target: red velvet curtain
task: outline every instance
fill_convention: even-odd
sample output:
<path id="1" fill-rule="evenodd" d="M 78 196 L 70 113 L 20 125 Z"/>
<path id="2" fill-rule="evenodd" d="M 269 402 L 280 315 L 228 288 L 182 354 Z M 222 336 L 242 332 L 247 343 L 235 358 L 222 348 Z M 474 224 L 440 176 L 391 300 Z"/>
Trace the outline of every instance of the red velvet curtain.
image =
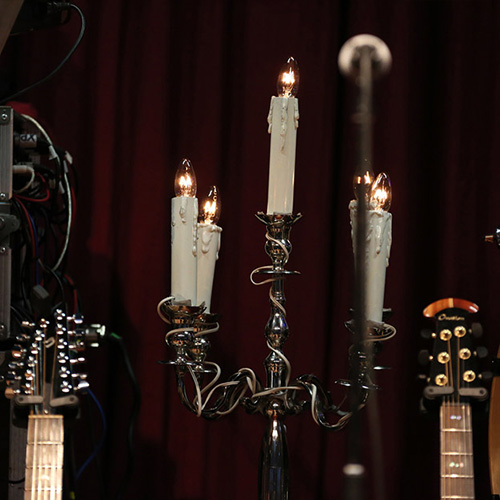
<path id="1" fill-rule="evenodd" d="M 493 356 L 497 349 L 500 252 L 481 238 L 500 225 L 499 187 L 500 81 L 500 10 L 496 1 L 354 0 L 350 2 L 319 0 L 159 1 L 78 1 L 89 24 L 84 41 L 69 63 L 50 82 L 23 96 L 53 132 L 54 141 L 72 152 L 80 177 L 78 209 L 71 251 L 71 271 L 79 287 L 87 321 L 103 323 L 125 338 L 143 394 L 142 407 L 135 433 L 136 461 L 126 498 L 205 500 L 257 497 L 257 464 L 265 418 L 246 415 L 242 408 L 216 422 L 206 422 L 189 413 L 179 402 L 173 369 L 156 363 L 173 355 L 164 345 L 165 326 L 155 313 L 156 303 L 170 292 L 170 201 L 176 168 L 183 156 L 192 159 L 202 196 L 214 182 L 222 191 L 222 246 L 216 271 L 212 310 L 221 314 L 221 330 L 213 336 L 210 357 L 222 365 L 224 378 L 241 367 L 252 367 L 263 377 L 262 363 L 267 353 L 263 329 L 269 315 L 267 289 L 250 284 L 250 271 L 269 262 L 263 250 L 265 229 L 253 216 L 266 207 L 269 146 L 266 119 L 279 68 L 291 54 L 299 61 L 301 76 L 294 210 L 305 215 L 291 232 L 293 247 L 289 267 L 302 273 L 286 281 L 287 309 L 291 335 L 284 348 L 296 375 L 313 372 L 321 378 L 340 402 L 343 392 L 334 380 L 346 377 L 350 335 L 343 325 L 352 302 L 352 253 L 347 205 L 351 198 L 355 140 L 350 119 L 355 103 L 355 88 L 337 72 L 337 55 L 345 40 L 364 31 L 382 37 L 393 53 L 393 70 L 375 86 L 375 170 L 389 173 L 393 187 L 393 247 L 387 276 L 386 303 L 399 334 L 385 345 L 378 361 L 392 369 L 378 375 L 381 423 L 378 429 L 371 429 L 365 412 L 362 431 L 368 470 L 367 491 L 371 491 L 375 474 L 384 478 L 388 497 L 413 499 L 439 495 L 438 420 L 422 416 L 418 407 L 424 384 L 418 380 L 417 350 L 429 346 L 417 334 L 427 323 L 420 312 L 429 302 L 452 295 L 477 302 L 485 332 L 484 341 Z M 329 433 L 317 427 L 307 413 L 287 419 L 292 498 L 315 499 L 341 498 L 347 433 Z M 88 354 L 90 382 L 108 414 L 111 432 L 100 460 L 116 490 L 125 459 L 123 443 L 131 401 L 129 385 L 121 362 L 105 348 Z M 2 56 L 6 74 L 19 88 L 41 77 L 58 62 L 77 35 L 78 23 L 75 17 L 67 27 L 25 35 L 9 42 L 10 57 Z M 478 413 L 474 432 L 478 497 L 488 495 L 486 415 Z M 81 477 L 81 498 L 96 498 L 100 489 L 94 464 Z M 374 433 L 379 431 L 383 445 L 383 464 L 377 468 L 371 457 Z"/>

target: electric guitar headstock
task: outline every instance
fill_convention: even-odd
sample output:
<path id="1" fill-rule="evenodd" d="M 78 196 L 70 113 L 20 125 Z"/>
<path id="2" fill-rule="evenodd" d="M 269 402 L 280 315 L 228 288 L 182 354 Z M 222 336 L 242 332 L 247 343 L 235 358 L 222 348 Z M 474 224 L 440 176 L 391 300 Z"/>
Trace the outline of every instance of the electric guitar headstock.
<path id="1" fill-rule="evenodd" d="M 50 320 L 42 319 L 37 323 L 23 322 L 21 334 L 17 338 L 18 342 L 11 351 L 11 361 L 6 379 L 6 397 L 14 398 L 16 413 L 21 416 L 31 413 L 40 414 L 62 414 L 73 417 L 78 411 L 78 393 L 88 388 L 85 374 L 78 372 L 79 366 L 84 360 L 82 353 L 85 347 L 84 333 L 81 328 L 83 318 L 76 316 L 69 317 L 59 308 Z"/>
<path id="2" fill-rule="evenodd" d="M 456 403 L 473 400 L 485 400 L 489 393 L 482 385 L 482 375 L 479 371 L 478 358 L 485 355 L 484 348 L 475 348 L 474 337 L 479 337 L 482 332 L 479 324 L 470 322 L 470 316 L 480 310 L 476 304 L 462 299 L 452 298 L 438 300 L 426 307 L 423 313 L 426 317 L 434 319 L 435 328 L 429 336 L 434 340 L 432 355 L 422 351 L 421 356 L 430 362 L 430 367 L 427 386 L 424 390 L 424 406 L 429 407 L 434 402 L 452 401 Z"/>

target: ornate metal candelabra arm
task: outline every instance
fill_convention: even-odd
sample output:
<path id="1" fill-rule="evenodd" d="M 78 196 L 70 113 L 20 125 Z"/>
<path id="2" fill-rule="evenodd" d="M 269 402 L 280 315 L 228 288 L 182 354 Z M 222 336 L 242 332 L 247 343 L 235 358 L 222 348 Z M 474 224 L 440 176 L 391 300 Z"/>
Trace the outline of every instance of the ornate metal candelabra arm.
<path id="1" fill-rule="evenodd" d="M 225 382 L 215 386 L 220 376 L 220 368 L 214 363 L 206 361 L 207 355 L 210 348 L 209 334 L 218 331 L 217 314 L 204 313 L 204 305 L 198 306 L 190 306 L 173 303 L 170 299 L 166 299 L 158 305 L 158 311 L 163 320 L 173 328 L 167 334 L 165 339 L 167 344 L 174 349 L 176 355 L 174 360 L 160 362 L 173 365 L 176 373 L 178 392 L 182 402 L 191 412 L 208 419 L 217 419 L 233 410 L 242 398 L 247 389 L 251 387 L 255 391 L 261 390 L 262 384 L 251 370 L 243 369 L 234 374 Z M 218 391 L 218 398 L 210 408 L 206 409 L 201 396 L 209 390 Z M 195 395 L 194 399 L 189 398 L 186 383 L 186 375 L 188 380 L 192 380 L 195 387 Z M 206 386 L 202 387 L 206 375 L 211 375 L 211 380 Z M 208 394 L 207 401 L 213 393 Z"/>

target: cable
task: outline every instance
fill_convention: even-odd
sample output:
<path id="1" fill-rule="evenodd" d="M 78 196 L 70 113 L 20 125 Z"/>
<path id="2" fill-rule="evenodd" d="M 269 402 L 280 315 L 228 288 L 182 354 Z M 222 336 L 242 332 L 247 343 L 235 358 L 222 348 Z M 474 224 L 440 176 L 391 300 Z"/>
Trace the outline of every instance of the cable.
<path id="1" fill-rule="evenodd" d="M 116 494 L 115 498 L 118 499 L 122 498 L 132 475 L 134 464 L 134 442 L 133 444 L 134 427 L 139 414 L 141 403 L 141 392 L 140 387 L 132 367 L 129 356 L 123 341 L 123 338 L 115 333 L 111 333 L 108 338 L 116 342 L 120 349 L 127 372 L 133 388 L 133 401 L 132 408 L 129 420 L 129 424 L 127 436 L 127 462 L 123 478 Z"/>
<path id="2" fill-rule="evenodd" d="M 85 32 L 86 27 L 86 23 L 84 15 L 80 8 L 73 4 L 59 3 L 55 5 L 65 8 L 69 8 L 75 10 L 79 14 L 81 21 L 81 26 L 79 34 L 74 44 L 66 55 L 62 60 L 48 75 L 28 86 L 0 100 L 0 104 L 5 104 L 6 102 L 14 99 L 28 91 L 44 83 L 54 76 L 67 62 L 73 54 L 79 45 Z"/>
<path id="3" fill-rule="evenodd" d="M 19 194 L 27 190 L 33 183 L 35 179 L 35 169 L 28 165 L 13 165 L 13 175 L 23 175 L 30 174 L 30 178 L 26 184 L 19 189 L 13 190 L 15 194 Z"/>
<path id="4" fill-rule="evenodd" d="M 94 449 L 90 455 L 82 465 L 76 474 L 74 479 L 78 480 L 84 471 L 87 467 L 98 454 L 102 448 L 105 438 L 107 430 L 106 417 L 103 409 L 97 398 L 93 392 L 89 389 L 86 390 L 91 397 L 99 411 L 100 417 L 101 415 L 102 429 L 101 438 Z"/>
<path id="5" fill-rule="evenodd" d="M 73 214 L 72 207 L 72 191 L 69 181 L 67 163 L 72 164 L 72 159 L 69 153 L 65 152 L 65 157 L 63 160 L 63 172 L 64 190 L 67 196 L 67 209 L 68 215 L 65 239 L 64 241 L 63 248 L 55 264 L 50 270 L 55 271 L 61 266 L 68 248 L 71 232 Z M 58 165 L 61 166 L 61 160 L 54 147 L 53 141 L 42 125 L 34 118 L 25 114 L 21 114 L 22 117 L 36 126 L 49 144 L 50 158 L 55 159 Z M 42 200 L 29 200 L 32 201 L 48 201 L 48 196 Z"/>

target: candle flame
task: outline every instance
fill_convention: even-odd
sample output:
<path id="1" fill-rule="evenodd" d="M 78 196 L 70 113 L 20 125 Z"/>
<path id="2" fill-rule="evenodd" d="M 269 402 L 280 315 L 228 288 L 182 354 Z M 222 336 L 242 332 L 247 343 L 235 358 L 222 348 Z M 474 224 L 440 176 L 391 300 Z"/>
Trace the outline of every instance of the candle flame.
<path id="1" fill-rule="evenodd" d="M 389 211 L 391 205 L 392 199 L 392 188 L 391 183 L 389 177 L 386 173 L 382 172 L 377 177 L 371 188 L 370 199 L 370 203 L 375 210 L 380 210 Z"/>
<path id="2" fill-rule="evenodd" d="M 183 159 L 179 165 L 176 173 L 174 187 L 176 196 L 191 197 L 196 197 L 197 186 L 195 173 L 193 167 L 191 163 L 188 159 Z"/>
<path id="3" fill-rule="evenodd" d="M 209 192 L 208 196 L 203 205 L 201 212 L 200 217 L 205 224 L 216 224 L 220 217 L 221 208 L 220 195 L 216 186 L 212 186 Z"/>
<path id="4" fill-rule="evenodd" d="M 299 70 L 298 65 L 294 58 L 290 57 L 285 64 L 284 64 L 278 77 L 277 86 L 277 91 L 279 96 L 288 98 L 296 96 L 298 92 L 299 82 Z"/>
<path id="5" fill-rule="evenodd" d="M 292 86 L 295 82 L 295 75 L 294 71 L 290 68 L 287 72 L 283 73 L 281 76 L 282 83 L 288 86 Z"/>
<path id="6" fill-rule="evenodd" d="M 203 208 L 204 218 L 204 222 L 207 223 L 212 223 L 216 212 L 216 202 L 207 200 Z"/>
<path id="7" fill-rule="evenodd" d="M 183 191 L 188 190 L 190 190 L 193 184 L 192 180 L 190 175 L 186 174 L 187 175 L 182 175 L 179 180 L 179 186 Z"/>
<path id="8" fill-rule="evenodd" d="M 373 176 L 371 170 L 367 170 L 361 175 L 355 175 L 353 179 L 353 189 L 356 199 L 359 199 L 359 194 L 363 190 L 367 196 L 370 191 L 370 187 L 373 182 Z"/>

